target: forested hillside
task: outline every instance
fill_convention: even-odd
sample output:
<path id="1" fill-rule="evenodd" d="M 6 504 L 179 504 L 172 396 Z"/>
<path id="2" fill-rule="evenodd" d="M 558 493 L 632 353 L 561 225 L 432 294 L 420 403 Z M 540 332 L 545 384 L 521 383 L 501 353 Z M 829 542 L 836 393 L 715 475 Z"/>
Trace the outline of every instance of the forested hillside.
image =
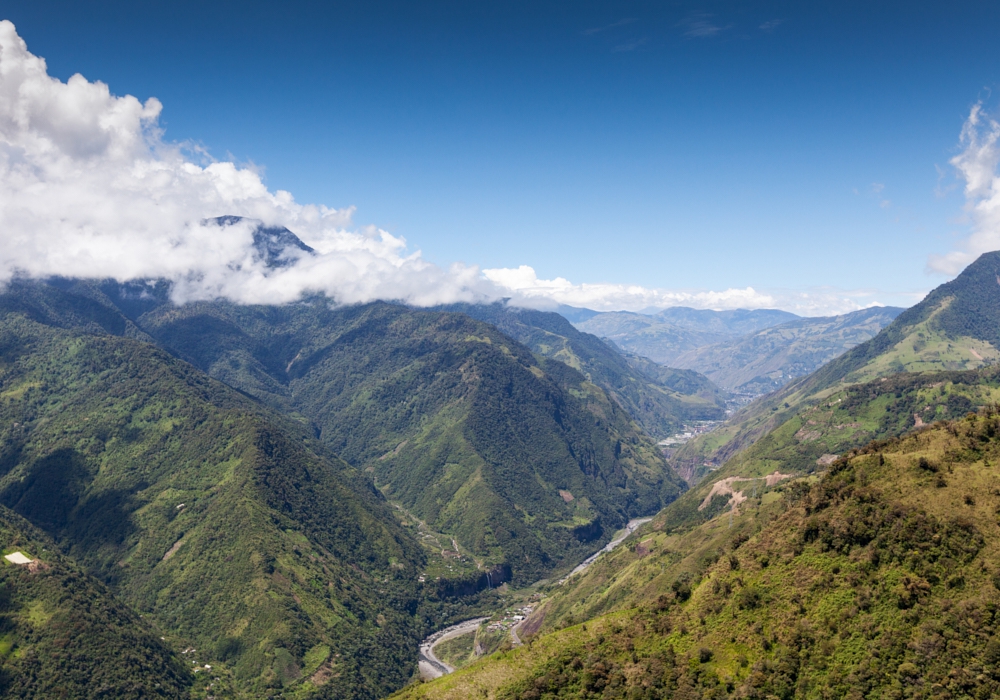
<path id="1" fill-rule="evenodd" d="M 957 421 L 940 423 L 904 438 L 874 442 L 831 463 L 821 477 L 779 481 L 738 502 L 731 527 L 728 511 L 688 531 L 673 531 L 661 516 L 633 547 L 620 552 L 616 572 L 625 572 L 640 603 L 584 622 L 566 617 L 564 629 L 534 639 L 528 645 L 486 659 L 434 683 L 409 688 L 398 697 L 449 698 L 604 698 L 991 697 L 1000 692 L 1000 568 L 1000 535 L 996 519 L 1000 482 L 994 472 L 1000 455 L 1000 418 L 993 409 Z M 603 586 L 607 596 L 617 588 L 613 573 Z"/>
<path id="2" fill-rule="evenodd" d="M 385 303 L 334 308 L 324 299 L 281 307 L 250 307 L 221 303 L 199 303 L 178 308 L 167 302 L 164 288 L 145 284 L 119 285 L 67 281 L 58 285 L 23 284 L 11 300 L 48 323 L 150 339 L 224 382 L 311 426 L 323 445 L 375 479 L 382 491 L 431 529 L 448 534 L 485 571 L 495 567 L 497 575 L 529 582 L 549 571 L 574 565 L 597 547 L 630 517 L 651 513 L 675 498 L 685 488 L 653 443 L 607 393 L 573 369 L 555 360 L 538 361 L 527 349 L 490 326 L 457 313 L 425 312 Z"/>
<path id="3" fill-rule="evenodd" d="M 0 693 L 3 697 L 72 698 L 97 697 L 132 698 L 185 698 L 196 679 L 160 639 L 149 625 L 58 550 L 54 542 L 24 519 L 0 505 L 0 535 L 3 555 L 19 552 L 32 561 L 21 566 L 0 559 Z"/>
<path id="4" fill-rule="evenodd" d="M 453 305 L 446 308 L 492 324 L 536 353 L 559 360 L 583 373 L 589 380 L 606 390 L 613 399 L 642 425 L 653 438 L 661 439 L 676 433 L 688 422 L 721 419 L 725 414 L 725 394 L 704 377 L 693 371 L 672 370 L 640 357 L 628 355 L 593 335 L 579 331 L 560 314 L 512 307 L 499 303 L 488 305 Z"/>
<path id="5" fill-rule="evenodd" d="M 0 390 L 0 501 L 51 535 L 68 554 L 159 629 L 174 649 L 197 648 L 199 663 L 208 662 L 240 692 L 255 697 L 287 688 L 317 687 L 332 697 L 374 698 L 396 687 L 409 676 L 424 623 L 415 614 L 422 598 L 417 581 L 426 556 L 364 476 L 327 453 L 303 425 L 288 421 L 151 345 L 128 338 L 60 329 L 31 319 L 44 317 L 48 306 L 30 295 L 11 292 L 0 298 L 0 366 L 3 375 Z M 41 300 L 51 302 L 62 293 L 48 291 Z"/>
<path id="6" fill-rule="evenodd" d="M 490 326 L 458 313 L 425 312 L 385 303 L 333 308 L 324 299 L 287 307 L 242 307 L 220 303 L 159 307 L 136 318 L 139 327 L 169 349 L 227 383 L 314 424 L 321 441 L 352 464 L 371 473 L 385 493 L 435 530 L 450 534 L 483 566 L 508 566 L 517 581 L 531 581 L 554 568 L 574 564 L 632 516 L 652 513 L 675 498 L 683 488 L 652 442 L 608 394 L 571 367 L 555 360 L 538 361 L 525 347 Z"/>

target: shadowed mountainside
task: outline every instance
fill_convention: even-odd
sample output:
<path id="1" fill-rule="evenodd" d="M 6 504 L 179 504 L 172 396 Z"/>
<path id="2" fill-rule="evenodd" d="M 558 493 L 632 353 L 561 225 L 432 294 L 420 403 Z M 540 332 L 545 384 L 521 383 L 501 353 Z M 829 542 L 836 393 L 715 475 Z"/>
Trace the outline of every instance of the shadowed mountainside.
<path id="1" fill-rule="evenodd" d="M 590 381 L 606 390 L 653 438 L 661 439 L 678 432 L 684 424 L 693 421 L 721 419 L 725 414 L 725 395 L 703 376 L 691 371 L 671 370 L 640 358 L 633 358 L 593 335 L 579 331 L 560 314 L 512 307 L 496 303 L 488 305 L 474 305 L 462 304 L 443 307 L 489 323 L 536 353 L 559 360 L 584 374 Z"/>
<path id="2" fill-rule="evenodd" d="M 424 625 L 414 614 L 421 599 L 417 579 L 425 554 L 363 475 L 330 454 L 302 424 L 285 419 L 146 342 L 108 334 L 64 329 L 45 322 L 46 309 L 73 309 L 63 290 L 31 284 L 0 295 L 0 465 L 0 501 L 51 535 L 65 551 L 129 605 L 155 623 L 174 648 L 192 646 L 242 693 L 255 695 L 310 683 L 335 697 L 375 698 L 404 682 L 415 662 L 413 647 Z M 79 324 L 88 305 L 78 300 L 75 312 L 59 316 Z"/>

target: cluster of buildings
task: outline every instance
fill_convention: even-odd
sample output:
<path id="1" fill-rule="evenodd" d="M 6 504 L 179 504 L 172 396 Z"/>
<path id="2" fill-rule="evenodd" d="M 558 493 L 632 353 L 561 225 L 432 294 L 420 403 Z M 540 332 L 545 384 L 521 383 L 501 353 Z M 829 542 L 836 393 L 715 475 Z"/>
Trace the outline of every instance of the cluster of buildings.
<path id="1" fill-rule="evenodd" d="M 506 631 L 524 621 L 534 608 L 534 605 L 526 605 L 520 608 L 505 611 L 505 616 L 500 620 L 492 622 L 486 627 L 489 632 L 499 632 Z"/>
<path id="2" fill-rule="evenodd" d="M 685 425 L 683 432 L 678 433 L 658 442 L 658 446 L 665 448 L 671 448 L 680 446 L 697 436 L 714 430 L 722 421 L 700 421 L 689 425 Z"/>

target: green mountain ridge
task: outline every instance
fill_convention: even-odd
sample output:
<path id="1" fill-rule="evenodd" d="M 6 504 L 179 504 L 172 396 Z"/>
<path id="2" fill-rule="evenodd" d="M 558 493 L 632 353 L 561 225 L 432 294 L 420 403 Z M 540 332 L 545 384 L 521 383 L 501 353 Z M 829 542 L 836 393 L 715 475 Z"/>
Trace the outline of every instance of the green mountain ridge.
<path id="1" fill-rule="evenodd" d="M 838 455 L 864 447 L 874 439 L 893 439 L 914 429 L 914 415 L 922 416 L 921 425 L 962 418 L 979 406 L 991 406 L 1000 402 L 1000 372 L 994 369 L 975 371 L 922 374 L 903 373 L 885 380 L 847 387 L 828 397 L 827 401 L 806 411 L 780 426 L 716 471 L 709 473 L 657 516 L 652 527 L 670 536 L 678 570 L 692 571 L 699 559 L 717 549 L 734 521 L 738 525 L 746 512 L 742 505 L 757 498 L 770 500 L 769 494 L 791 479 L 809 478 L 825 471 Z M 601 558 L 566 584 L 549 590 L 537 629 L 549 633 L 573 622 L 642 605 L 663 591 L 630 568 L 637 559 L 633 553 L 618 550 Z"/>
<path id="2" fill-rule="evenodd" d="M 71 308 L 62 290 L 34 286 L 0 295 L 0 438 L 0 501 L 51 534 L 65 552 L 108 585 L 118 598 L 154 622 L 175 649 L 195 647 L 242 697 L 312 689 L 331 697 L 378 697 L 408 679 L 424 622 L 414 614 L 422 601 L 416 579 L 426 560 L 423 550 L 398 523 L 395 514 L 361 474 L 333 456 L 301 424 L 284 419 L 150 344 L 121 336 L 57 328 L 31 319 L 44 317 L 47 308 Z"/>
<path id="3" fill-rule="evenodd" d="M 411 686 L 393 697 L 420 698 L 805 698 L 993 697 L 1000 692 L 1000 571 L 997 566 L 1000 538 L 996 518 L 998 483 L 995 471 L 1000 452 L 1000 415 L 989 410 L 958 421 L 939 423 L 902 438 L 874 442 L 831 463 L 823 475 L 775 482 L 742 501 L 733 521 L 726 511 L 686 531 L 672 531 L 662 514 L 627 547 L 616 549 L 602 579 L 591 586 L 592 595 L 620 598 L 620 607 L 595 618 L 562 617 L 557 631 L 537 636 L 524 646 L 490 656 L 433 683 Z"/>
<path id="4" fill-rule="evenodd" d="M 624 353 L 593 335 L 579 331 L 560 314 L 512 307 L 499 303 L 487 305 L 460 304 L 441 308 L 462 313 L 493 325 L 537 354 L 559 360 L 584 374 L 588 380 L 601 387 L 655 439 L 661 439 L 676 433 L 687 422 L 720 419 L 725 415 L 725 395 L 704 377 L 695 372 L 669 369 L 640 357 Z"/>
<path id="5" fill-rule="evenodd" d="M 555 568 L 572 567 L 632 516 L 654 512 L 684 489 L 653 444 L 605 392 L 559 361 L 536 360 L 527 350 L 490 327 L 460 314 L 420 311 L 386 303 L 332 309 L 325 300 L 280 307 L 242 307 L 218 302 L 175 307 L 167 301 L 164 286 L 62 281 L 63 298 L 50 303 L 53 286 L 34 288 L 30 313 L 58 324 L 150 339 L 231 386 L 313 426 L 321 443 L 359 468 L 368 471 L 386 493 L 434 531 L 449 533 L 481 567 L 504 566 L 519 580 L 530 581 Z M 522 403 L 514 413 L 504 396 L 520 391 Z"/>
<path id="6" fill-rule="evenodd" d="M 732 416 L 721 429 L 688 443 L 673 457 L 673 465 L 688 477 L 703 465 L 718 465 L 783 423 L 803 408 L 823 400 L 825 396 L 841 387 L 907 371 L 918 372 L 973 369 L 990 366 L 1000 358 L 1000 287 L 996 273 L 1000 266 L 1000 252 L 983 254 L 953 280 L 938 287 L 919 303 L 905 311 L 872 339 L 855 347 L 808 376 L 790 383 L 778 391 L 758 401 Z"/>
<path id="7" fill-rule="evenodd" d="M 608 394 L 573 369 L 555 360 L 536 359 L 527 349 L 490 326 L 458 313 L 420 311 L 385 303 L 333 308 L 324 300 L 284 307 L 240 307 L 221 303 L 158 307 L 136 318 L 139 326 L 159 343 L 219 379 L 290 414 L 302 416 L 316 426 L 320 441 L 352 464 L 371 473 L 386 494 L 437 531 L 449 533 L 482 565 L 509 564 L 515 579 L 526 582 L 578 561 L 631 517 L 656 511 L 684 489 L 651 441 Z"/>
<path id="8" fill-rule="evenodd" d="M 33 561 L 28 565 L 16 565 L 0 559 L 0 693 L 5 697 L 43 697 L 186 698 L 194 680 L 191 674 L 143 620 L 120 602 L 105 588 L 59 552 L 53 541 L 18 515 L 0 505 L 0 534 L 4 553 L 21 552 Z"/>

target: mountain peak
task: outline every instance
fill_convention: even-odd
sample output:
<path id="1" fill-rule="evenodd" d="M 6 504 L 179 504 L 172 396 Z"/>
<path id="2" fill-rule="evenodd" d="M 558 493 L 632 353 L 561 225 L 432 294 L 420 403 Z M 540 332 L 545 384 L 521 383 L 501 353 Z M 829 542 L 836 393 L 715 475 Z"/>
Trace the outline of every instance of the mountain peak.
<path id="1" fill-rule="evenodd" d="M 266 226 L 262 221 L 233 215 L 226 215 L 207 220 L 221 227 L 226 227 L 243 222 L 254 223 L 253 236 L 253 247 L 255 251 L 254 260 L 263 261 L 268 268 L 283 267 L 293 264 L 294 259 L 287 256 L 286 252 L 289 248 L 311 254 L 316 251 L 305 243 L 285 226 Z"/>

